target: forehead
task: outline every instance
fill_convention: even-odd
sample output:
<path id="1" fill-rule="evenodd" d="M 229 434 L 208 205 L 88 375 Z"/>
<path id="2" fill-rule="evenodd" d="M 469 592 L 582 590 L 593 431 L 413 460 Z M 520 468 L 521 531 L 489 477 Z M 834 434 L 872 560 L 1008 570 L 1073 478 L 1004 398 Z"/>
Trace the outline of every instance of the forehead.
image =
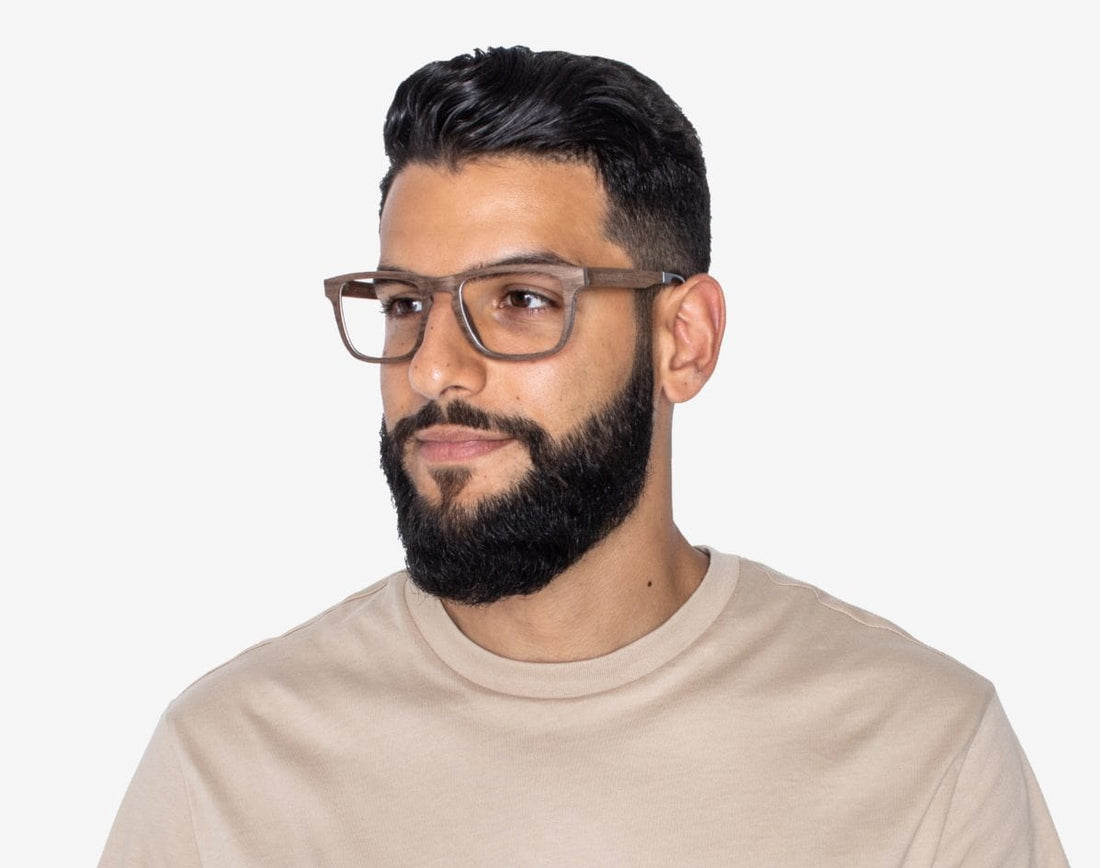
<path id="1" fill-rule="evenodd" d="M 381 265 L 396 268 L 432 275 L 456 273 L 513 256 L 545 253 L 579 265 L 630 267 L 630 258 L 604 235 L 607 199 L 596 172 L 588 164 L 518 156 L 502 156 L 464 161 L 457 168 L 413 163 L 396 175 L 383 209 L 380 225 Z"/>

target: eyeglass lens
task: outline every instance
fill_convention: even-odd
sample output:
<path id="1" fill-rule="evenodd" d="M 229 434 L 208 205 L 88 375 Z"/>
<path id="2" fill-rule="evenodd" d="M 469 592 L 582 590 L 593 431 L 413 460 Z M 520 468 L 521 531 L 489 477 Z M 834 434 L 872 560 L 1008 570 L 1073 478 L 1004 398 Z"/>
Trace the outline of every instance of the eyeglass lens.
<path id="1" fill-rule="evenodd" d="M 489 274 L 468 279 L 461 287 L 461 300 L 475 337 L 489 351 L 505 355 L 524 355 L 549 351 L 558 345 L 567 325 L 569 300 L 560 278 L 534 271 L 529 273 Z M 396 358 L 410 353 L 417 345 L 434 299 L 413 283 L 393 279 L 367 278 L 345 284 L 341 292 L 341 312 L 348 339 L 359 353 L 378 358 Z M 371 287 L 376 298 L 367 298 L 366 287 Z"/>

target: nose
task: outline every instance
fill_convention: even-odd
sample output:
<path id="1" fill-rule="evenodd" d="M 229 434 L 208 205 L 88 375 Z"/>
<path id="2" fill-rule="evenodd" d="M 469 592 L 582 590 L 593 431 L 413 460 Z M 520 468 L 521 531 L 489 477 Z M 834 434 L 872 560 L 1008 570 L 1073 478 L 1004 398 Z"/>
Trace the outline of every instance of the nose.
<path id="1" fill-rule="evenodd" d="M 452 296 L 448 293 L 437 293 L 433 298 L 420 345 L 409 363 L 409 378 L 412 388 L 426 399 L 435 400 L 446 397 L 458 397 L 479 392 L 485 385 L 485 358 L 471 343 L 452 303 Z"/>

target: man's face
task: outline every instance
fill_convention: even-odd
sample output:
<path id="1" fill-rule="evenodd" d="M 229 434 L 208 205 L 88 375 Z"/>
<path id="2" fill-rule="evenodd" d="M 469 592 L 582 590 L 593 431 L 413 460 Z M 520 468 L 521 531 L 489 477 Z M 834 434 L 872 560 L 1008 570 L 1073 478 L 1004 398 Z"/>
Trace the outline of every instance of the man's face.
<path id="1" fill-rule="evenodd" d="M 399 434 L 382 447 L 399 512 L 399 521 L 414 574 L 410 535 L 429 518 L 432 534 L 463 529 L 490 516 L 496 524 L 518 504 L 502 500 L 526 486 L 525 503 L 548 502 L 530 483 L 553 475 L 553 462 L 575 459 L 573 489 L 585 486 L 584 474 L 596 474 L 589 481 L 604 489 L 621 479 L 635 491 L 623 493 L 632 509 L 644 480 L 652 412 L 652 383 L 647 346 L 636 354 L 637 326 L 631 290 L 581 291 L 574 330 L 565 348 L 549 358 L 523 362 L 488 359 L 471 346 L 443 295 L 431 309 L 422 345 L 409 362 L 381 366 L 385 430 Z M 632 267 L 630 257 L 603 236 L 605 197 L 595 173 L 588 166 L 519 158 L 499 158 L 466 163 L 457 171 L 414 164 L 402 171 L 394 181 L 383 212 L 381 226 L 381 266 L 434 276 L 455 273 L 517 257 L 546 257 L 582 265 Z M 629 437 L 634 470 L 619 465 L 626 444 L 610 441 Z M 410 507 L 401 487 L 418 502 Z"/>

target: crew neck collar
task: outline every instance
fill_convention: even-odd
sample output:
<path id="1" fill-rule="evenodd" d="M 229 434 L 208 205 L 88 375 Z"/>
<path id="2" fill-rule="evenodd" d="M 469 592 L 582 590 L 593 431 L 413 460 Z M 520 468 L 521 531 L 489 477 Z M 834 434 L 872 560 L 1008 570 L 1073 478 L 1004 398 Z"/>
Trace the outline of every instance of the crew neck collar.
<path id="1" fill-rule="evenodd" d="M 700 547 L 710 558 L 709 566 L 699 586 L 682 606 L 660 626 L 631 643 L 606 655 L 586 660 L 560 663 L 540 663 L 514 660 L 494 654 L 468 639 L 454 623 L 438 599 L 417 589 L 405 573 L 401 573 L 407 610 L 421 635 L 440 660 L 462 677 L 495 692 L 530 698 L 573 698 L 611 690 L 643 677 L 671 660 L 689 646 L 712 624 L 729 600 L 737 584 L 740 558 Z"/>

